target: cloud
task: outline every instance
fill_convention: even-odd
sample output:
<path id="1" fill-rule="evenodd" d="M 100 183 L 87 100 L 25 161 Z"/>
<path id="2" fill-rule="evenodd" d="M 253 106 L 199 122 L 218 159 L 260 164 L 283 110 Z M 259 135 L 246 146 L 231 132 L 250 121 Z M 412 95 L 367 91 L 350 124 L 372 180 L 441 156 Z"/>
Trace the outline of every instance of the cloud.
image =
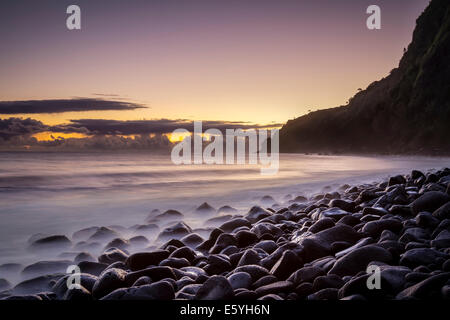
<path id="1" fill-rule="evenodd" d="M 9 139 L 16 136 L 27 136 L 44 131 L 48 131 L 48 126 L 39 121 L 30 118 L 26 119 L 16 118 L 10 118 L 6 119 L 0 119 L 0 137 L 5 140 Z"/>
<path id="2" fill-rule="evenodd" d="M 69 126 L 73 128 L 85 128 L 90 132 L 96 134 L 120 134 L 124 135 L 139 134 L 149 134 L 153 133 L 158 134 L 164 134 L 173 132 L 174 130 L 182 128 L 192 132 L 194 129 L 192 120 L 181 119 L 175 120 L 166 119 L 148 120 L 131 120 L 127 121 L 99 119 L 81 119 L 77 120 L 71 120 L 71 124 Z M 280 126 L 283 124 L 272 124 L 264 125 L 252 124 L 248 122 L 213 121 L 202 121 L 203 132 L 204 131 L 211 128 L 215 128 L 223 132 L 227 129 L 260 129 Z"/>
<path id="3" fill-rule="evenodd" d="M 147 108 L 140 104 L 123 101 L 89 98 L 75 98 L 73 99 L 64 99 L 42 100 L 12 101 L 0 101 L 0 114 L 30 114 L 53 113 L 73 112 L 92 111 L 119 110 L 132 110 L 140 108 Z"/>
<path id="4" fill-rule="evenodd" d="M 33 150 L 58 150 L 65 151 L 76 150 L 80 151 L 85 150 L 125 150 L 168 151 L 173 145 L 165 134 L 170 133 L 176 129 L 183 128 L 189 131 L 193 132 L 193 120 L 171 120 L 167 119 L 127 121 L 96 119 L 71 120 L 71 123 L 53 126 L 47 125 L 38 120 L 17 118 L 0 119 L 0 150 L 14 150 L 26 148 Z M 213 127 L 223 132 L 227 129 L 244 129 L 276 127 L 280 124 L 256 125 L 247 122 L 203 121 L 203 131 Z M 66 133 L 82 133 L 87 136 L 83 138 L 65 138 L 59 137 L 49 141 L 38 141 L 33 135 L 41 132 Z M 129 138 L 125 135 L 134 135 Z"/>

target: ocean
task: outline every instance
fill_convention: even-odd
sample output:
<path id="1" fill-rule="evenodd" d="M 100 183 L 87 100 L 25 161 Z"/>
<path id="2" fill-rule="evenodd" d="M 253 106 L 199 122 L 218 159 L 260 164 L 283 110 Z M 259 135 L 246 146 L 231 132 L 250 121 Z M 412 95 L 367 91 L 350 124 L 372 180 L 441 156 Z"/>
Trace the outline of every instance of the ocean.
<path id="1" fill-rule="evenodd" d="M 450 166 L 450 158 L 374 156 L 333 156 L 286 154 L 280 155 L 280 166 L 278 174 L 271 176 L 261 175 L 259 165 L 173 165 L 168 156 L 139 153 L 74 153 L 2 152 L 0 156 L 0 264 L 13 262 L 26 263 L 37 260 L 26 249 L 28 238 L 34 234 L 65 234 L 70 237 L 73 232 L 86 227 L 115 225 L 126 227 L 143 223 L 152 210 L 158 209 L 162 212 L 168 209 L 175 209 L 187 215 L 185 221 L 192 227 L 200 227 L 207 217 L 191 214 L 195 208 L 205 202 L 216 208 L 226 205 L 232 206 L 244 215 L 253 205 L 261 205 L 262 196 L 271 195 L 280 205 L 287 200 L 286 196 L 309 195 L 320 192 L 327 188 L 337 188 L 343 184 L 360 184 L 378 181 L 393 174 L 409 173 L 412 169 L 427 170 Z"/>

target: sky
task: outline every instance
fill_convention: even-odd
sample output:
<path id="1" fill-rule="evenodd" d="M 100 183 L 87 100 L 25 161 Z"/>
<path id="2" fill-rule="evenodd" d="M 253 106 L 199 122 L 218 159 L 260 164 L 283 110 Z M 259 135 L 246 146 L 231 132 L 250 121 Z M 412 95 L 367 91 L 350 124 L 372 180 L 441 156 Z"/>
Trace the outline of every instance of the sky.
<path id="1" fill-rule="evenodd" d="M 342 105 L 360 89 L 387 75 L 397 66 L 405 48 L 410 43 L 416 20 L 430 0 L 224 0 L 154 1 L 80 0 L 38 1 L 4 0 L 0 5 L 0 119 L 31 117 L 47 126 L 70 124 L 72 120 L 90 119 L 126 121 L 166 119 L 181 119 L 252 123 L 261 125 L 280 124 L 313 110 Z M 381 7 L 381 30 L 368 30 L 366 26 L 366 8 L 373 3 Z M 68 30 L 66 26 L 66 7 L 76 3 L 81 9 L 81 30 Z"/>

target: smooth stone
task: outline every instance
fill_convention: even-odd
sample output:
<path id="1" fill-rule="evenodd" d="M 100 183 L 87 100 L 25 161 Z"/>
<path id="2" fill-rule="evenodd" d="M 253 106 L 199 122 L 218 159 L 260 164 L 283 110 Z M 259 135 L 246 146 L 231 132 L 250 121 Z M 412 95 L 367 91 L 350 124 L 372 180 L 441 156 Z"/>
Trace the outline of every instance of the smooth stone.
<path id="1" fill-rule="evenodd" d="M 219 228 L 220 229 L 224 232 L 227 233 L 231 232 L 236 229 L 243 226 L 247 227 L 251 227 L 251 224 L 247 219 L 243 218 L 235 218 L 233 219 L 228 221 L 222 224 Z"/>
<path id="2" fill-rule="evenodd" d="M 258 288 L 255 291 L 258 296 L 264 296 L 268 294 L 274 294 L 282 292 L 286 292 L 292 289 L 293 287 L 293 283 L 289 281 L 277 281 Z"/>
<path id="3" fill-rule="evenodd" d="M 426 279 L 412 286 L 405 289 L 399 293 L 396 297 L 396 299 L 408 299 L 412 298 L 430 300 L 441 297 L 441 288 L 447 283 L 450 278 L 450 273 L 446 273 L 437 274 Z"/>
<path id="4" fill-rule="evenodd" d="M 101 227 L 97 229 L 95 233 L 91 235 L 88 239 L 90 241 L 97 241 L 95 240 L 107 241 L 116 238 L 120 238 L 120 234 L 118 233 L 114 230 L 110 228 L 106 227 Z"/>
<path id="5" fill-rule="evenodd" d="M 56 273 L 58 274 L 54 274 L 41 276 L 20 282 L 12 289 L 12 293 L 16 295 L 33 294 L 38 293 L 44 291 L 50 291 L 53 285 L 53 282 L 59 279 L 65 275 L 61 273 Z"/>
<path id="6" fill-rule="evenodd" d="M 188 234 L 192 233 L 192 229 L 186 224 L 183 222 L 179 222 L 172 226 L 165 228 L 158 236 L 158 240 L 176 239 L 180 239 L 187 235 Z"/>
<path id="7" fill-rule="evenodd" d="M 115 290 L 119 288 L 122 288 L 126 286 L 126 278 L 127 272 L 121 269 L 113 268 L 104 271 L 100 274 L 93 287 L 92 292 L 93 296 L 98 299 L 103 297 Z"/>
<path id="8" fill-rule="evenodd" d="M 402 223 L 399 220 L 395 219 L 383 219 L 381 220 L 373 221 L 366 223 L 364 227 L 363 226 L 362 231 L 375 238 L 377 238 L 384 230 L 388 230 L 394 232 L 394 233 L 398 233 L 403 227 Z"/>
<path id="9" fill-rule="evenodd" d="M 269 254 L 273 253 L 278 247 L 278 245 L 272 240 L 264 240 L 254 245 L 253 249 L 257 249 L 259 248 L 263 250 Z"/>
<path id="10" fill-rule="evenodd" d="M 170 253 L 166 250 L 157 250 L 152 252 L 145 252 L 135 253 L 129 256 L 125 261 L 125 265 L 133 271 L 140 270 L 145 268 L 151 265 L 158 266 L 160 262 L 169 257 Z"/>
<path id="11" fill-rule="evenodd" d="M 447 203 L 443 205 L 436 209 L 433 213 L 433 217 L 435 217 L 441 220 L 450 218 L 450 202 L 447 202 Z M 450 190 L 450 185 L 449 183 L 448 190 Z M 447 191 L 447 194 L 450 195 L 449 191 Z"/>
<path id="12" fill-rule="evenodd" d="M 101 274 L 108 266 L 107 264 L 97 262 L 85 261 L 81 261 L 76 265 L 80 268 L 81 272 L 91 274 L 97 276 Z"/>
<path id="13" fill-rule="evenodd" d="M 117 289 L 101 299 L 102 300 L 173 300 L 175 297 L 173 286 L 169 282 L 165 281 L 160 281 L 155 283 L 147 285 L 136 287 Z"/>
<path id="14" fill-rule="evenodd" d="M 236 272 L 238 273 L 234 273 L 227 278 L 233 290 L 235 290 L 239 288 L 243 288 L 248 289 L 252 286 L 252 280 L 251 275 L 245 272 Z"/>
<path id="15" fill-rule="evenodd" d="M 400 265 L 403 265 L 412 268 L 422 265 L 426 265 L 434 263 L 439 257 L 444 259 L 448 257 L 447 255 L 434 249 L 428 248 L 418 248 L 416 249 L 412 249 L 405 252 L 401 257 L 400 261 Z"/>
<path id="16" fill-rule="evenodd" d="M 243 248 L 254 244 L 258 241 L 258 236 L 254 233 L 247 230 L 242 230 L 238 232 L 237 232 L 235 236 L 236 240 L 237 240 L 238 246 L 239 248 Z"/>
<path id="17" fill-rule="evenodd" d="M 293 252 L 288 250 L 283 253 L 281 257 L 275 264 L 271 269 L 270 273 L 277 277 L 278 279 L 283 280 L 287 279 L 293 272 L 297 270 L 303 266 L 303 261 Z"/>
<path id="18" fill-rule="evenodd" d="M 117 262 L 123 262 L 127 260 L 128 256 L 129 255 L 120 249 L 116 248 L 110 248 L 106 250 L 105 250 L 103 254 L 98 257 L 98 262 L 108 264 L 108 265 Z"/>
<path id="19" fill-rule="evenodd" d="M 322 268 L 317 267 L 313 266 L 307 266 L 309 267 L 304 267 L 298 270 L 291 275 L 287 280 L 292 282 L 297 285 L 303 282 L 310 282 L 312 283 L 316 278 L 320 276 L 325 275 L 325 273 Z"/>
<path id="20" fill-rule="evenodd" d="M 234 292 L 232 287 L 229 281 L 225 277 L 221 276 L 212 276 L 205 282 L 203 284 L 196 294 L 195 297 L 196 300 L 228 300 L 234 298 Z"/>
<path id="21" fill-rule="evenodd" d="M 433 212 L 434 211 L 450 201 L 450 197 L 448 194 L 438 191 L 430 191 L 425 193 L 418 198 L 412 202 L 411 206 L 414 214 L 417 214 L 423 211 Z"/>
<path id="22" fill-rule="evenodd" d="M 335 274 L 339 276 L 354 275 L 360 271 L 365 270 L 370 261 L 378 261 L 388 263 L 392 261 L 392 255 L 386 250 L 378 246 L 374 245 L 366 245 L 368 246 L 361 247 L 354 250 L 342 257 L 338 259 L 334 265 L 329 272 L 329 274 Z"/>
<path id="23" fill-rule="evenodd" d="M 246 219 L 252 223 L 255 223 L 262 219 L 267 218 L 265 217 L 269 217 L 273 214 L 271 212 L 265 209 L 258 206 L 253 206 L 249 211 L 246 216 Z"/>
<path id="24" fill-rule="evenodd" d="M 66 236 L 62 235 L 52 235 L 54 236 L 43 237 L 45 238 L 38 239 L 31 243 L 29 247 L 32 250 L 45 250 L 56 249 L 63 250 L 69 248 L 72 244 L 71 242 Z"/>
<path id="25" fill-rule="evenodd" d="M 29 278 L 47 274 L 56 273 L 64 273 L 69 265 L 74 264 L 69 260 L 63 260 L 61 261 L 42 261 L 31 264 L 24 268 L 21 273 L 23 276 Z"/>

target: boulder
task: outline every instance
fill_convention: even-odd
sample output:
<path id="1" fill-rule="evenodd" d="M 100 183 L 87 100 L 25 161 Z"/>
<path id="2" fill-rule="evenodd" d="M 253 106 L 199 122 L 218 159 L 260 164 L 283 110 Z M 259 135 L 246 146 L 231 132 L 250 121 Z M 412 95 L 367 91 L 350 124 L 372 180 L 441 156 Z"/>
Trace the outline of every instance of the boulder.
<path id="1" fill-rule="evenodd" d="M 361 271 L 365 271 L 368 264 L 372 261 L 378 261 L 386 263 L 390 263 L 392 260 L 392 255 L 386 250 L 378 246 L 374 245 L 368 245 L 354 250 L 350 252 L 336 261 L 336 262 L 329 272 L 329 274 L 335 274 L 341 276 L 354 275 Z"/>
<path id="2" fill-rule="evenodd" d="M 234 298 L 234 292 L 232 287 L 229 281 L 225 277 L 221 276 L 212 276 L 204 283 L 197 292 L 195 296 L 195 300 L 226 300 Z"/>

